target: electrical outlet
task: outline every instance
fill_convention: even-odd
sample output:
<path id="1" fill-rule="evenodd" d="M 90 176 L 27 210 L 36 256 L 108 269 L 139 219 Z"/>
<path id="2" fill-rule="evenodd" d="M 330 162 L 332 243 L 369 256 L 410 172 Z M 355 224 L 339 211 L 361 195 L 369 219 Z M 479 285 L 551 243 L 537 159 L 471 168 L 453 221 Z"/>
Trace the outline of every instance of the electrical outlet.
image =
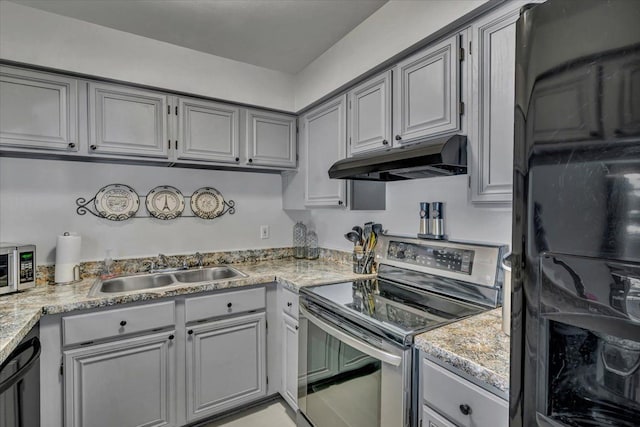
<path id="1" fill-rule="evenodd" d="M 263 239 L 268 239 L 270 235 L 269 230 L 269 226 L 267 225 L 261 225 L 260 228 L 260 238 Z"/>

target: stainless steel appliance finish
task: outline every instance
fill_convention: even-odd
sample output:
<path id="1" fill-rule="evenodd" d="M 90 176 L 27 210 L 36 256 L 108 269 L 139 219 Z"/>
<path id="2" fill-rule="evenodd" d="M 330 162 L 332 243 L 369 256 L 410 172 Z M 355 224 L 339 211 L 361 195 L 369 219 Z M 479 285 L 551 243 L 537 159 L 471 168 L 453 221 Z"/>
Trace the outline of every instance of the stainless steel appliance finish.
<path id="1" fill-rule="evenodd" d="M 640 10 L 640 2 L 619 0 L 552 0 L 522 9 L 516 28 L 516 72 L 513 223 L 511 361 L 509 410 L 511 427 L 550 426 L 601 426 L 636 427 L 640 424 L 640 230 Z"/>
<path id="2" fill-rule="evenodd" d="M 35 286 L 35 275 L 36 269 L 35 265 L 36 259 L 36 248 L 34 245 L 14 243 L 0 243 L 0 294 L 5 294 L 19 291 L 31 288 Z"/>
<path id="3" fill-rule="evenodd" d="M 366 153 L 341 160 L 333 164 L 329 170 L 329 177 L 335 179 L 344 179 L 378 181 L 392 181 L 464 174 L 467 172 L 467 137 L 462 135 L 451 135 L 418 142 L 371 153 Z"/>
<path id="4" fill-rule="evenodd" d="M 37 324 L 34 328 L 0 366 L 0 427 L 31 427 L 40 426 L 40 375 L 39 360 L 41 348 L 39 338 L 39 328 Z"/>
<path id="5" fill-rule="evenodd" d="M 363 427 L 412 426 L 416 414 L 412 413 L 414 395 L 411 390 L 413 369 L 412 344 L 417 334 L 484 311 L 499 304 L 503 273 L 499 266 L 506 247 L 435 241 L 382 235 L 379 241 L 376 257 L 380 265 L 378 278 L 302 288 L 300 292 L 299 377 L 299 426 L 332 427 Z"/>

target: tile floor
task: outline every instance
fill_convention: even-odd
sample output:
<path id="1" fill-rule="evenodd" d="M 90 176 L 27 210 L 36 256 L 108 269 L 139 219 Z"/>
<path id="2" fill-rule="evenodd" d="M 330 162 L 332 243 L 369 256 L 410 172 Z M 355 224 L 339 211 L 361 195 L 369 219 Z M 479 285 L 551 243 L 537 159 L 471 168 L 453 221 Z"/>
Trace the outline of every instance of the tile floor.
<path id="1" fill-rule="evenodd" d="M 268 402 L 264 404 L 230 416 L 201 427 L 295 427 L 295 415 L 291 409 L 282 401 Z"/>

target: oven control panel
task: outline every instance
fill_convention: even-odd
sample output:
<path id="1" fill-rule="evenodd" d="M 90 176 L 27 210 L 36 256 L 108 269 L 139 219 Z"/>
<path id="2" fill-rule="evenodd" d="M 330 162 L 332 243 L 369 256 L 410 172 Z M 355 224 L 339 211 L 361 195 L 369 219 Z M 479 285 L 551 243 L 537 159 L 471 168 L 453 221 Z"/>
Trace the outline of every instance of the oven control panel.
<path id="1" fill-rule="evenodd" d="M 475 251 L 471 250 L 441 246 L 419 245 L 406 242 L 394 241 L 390 241 L 388 247 L 387 254 L 387 258 L 409 264 L 471 275 L 472 274 Z"/>

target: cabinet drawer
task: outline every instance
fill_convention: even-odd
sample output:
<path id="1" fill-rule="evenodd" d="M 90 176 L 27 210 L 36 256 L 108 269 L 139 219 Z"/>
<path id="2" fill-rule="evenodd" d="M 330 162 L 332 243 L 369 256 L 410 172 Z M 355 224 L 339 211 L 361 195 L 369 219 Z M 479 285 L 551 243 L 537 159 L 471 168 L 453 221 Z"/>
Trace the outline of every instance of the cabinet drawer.
<path id="1" fill-rule="evenodd" d="M 62 321 L 63 335 L 63 345 L 65 346 L 147 331 L 163 328 L 175 325 L 175 305 L 173 301 L 153 304 L 91 313 L 64 317 Z"/>
<path id="2" fill-rule="evenodd" d="M 283 312 L 294 318 L 294 319 L 298 319 L 299 295 L 294 292 L 284 288 L 282 288 L 281 301 Z"/>
<path id="3" fill-rule="evenodd" d="M 435 409 L 459 426 L 468 427 L 507 427 L 509 422 L 508 415 L 508 402 L 490 393 L 466 380 L 423 358 L 422 368 L 423 374 L 422 384 L 424 401 L 427 405 Z M 469 411 L 468 415 L 463 414 L 464 405 L 468 406 Z"/>
<path id="4" fill-rule="evenodd" d="M 199 297 L 190 298 L 185 301 L 186 321 L 187 323 L 204 319 L 257 310 L 265 308 L 266 301 L 265 288 L 254 288 L 250 289 L 221 293 Z"/>

